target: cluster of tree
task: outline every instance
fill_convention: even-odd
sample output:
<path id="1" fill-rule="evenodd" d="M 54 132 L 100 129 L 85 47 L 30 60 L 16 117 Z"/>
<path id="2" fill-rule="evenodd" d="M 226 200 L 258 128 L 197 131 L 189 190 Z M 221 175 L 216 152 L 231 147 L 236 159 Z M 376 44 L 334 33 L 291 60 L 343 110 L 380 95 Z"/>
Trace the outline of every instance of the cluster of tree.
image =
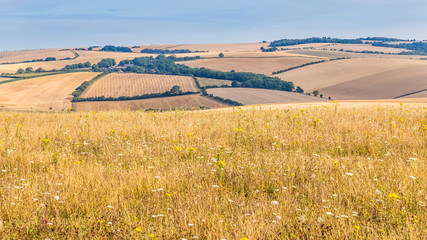
<path id="1" fill-rule="evenodd" d="M 259 49 L 263 52 L 272 52 L 280 50 L 276 47 L 266 48 L 262 47 Z"/>
<path id="2" fill-rule="evenodd" d="M 401 44 L 391 44 L 380 42 L 375 42 L 371 44 L 373 45 L 371 46 L 389 47 L 394 48 L 400 48 L 408 50 L 410 50 L 413 52 L 406 52 L 404 51 L 398 54 L 402 55 L 427 55 L 427 43 L 423 42 L 399 43 Z"/>
<path id="3" fill-rule="evenodd" d="M 86 63 L 81 63 L 69 65 L 67 65 L 62 69 L 66 70 L 77 69 L 86 68 L 90 68 L 92 66 L 90 62 L 84 62 Z"/>
<path id="4" fill-rule="evenodd" d="M 166 49 L 150 49 L 146 48 L 141 50 L 141 53 L 154 54 L 173 54 L 186 53 L 190 53 L 193 52 L 187 49 L 176 49 L 172 50 Z"/>
<path id="5" fill-rule="evenodd" d="M 200 59 L 202 58 L 200 56 L 188 57 L 189 56 L 183 57 L 176 57 L 175 55 L 171 55 L 166 58 L 169 59 L 170 59 L 176 62 L 181 61 L 188 61 Z"/>
<path id="6" fill-rule="evenodd" d="M 96 48 L 100 48 L 100 46 L 91 46 L 87 49 L 90 51 L 91 51 Z"/>
<path id="7" fill-rule="evenodd" d="M 300 39 L 283 39 L 274 41 L 270 43 L 270 47 L 287 46 L 302 44 L 315 43 L 333 43 L 354 44 L 363 44 L 363 41 L 360 39 L 342 39 L 326 37 L 319 38 L 317 37 L 312 37 L 314 38 Z"/>
<path id="8" fill-rule="evenodd" d="M 105 46 L 100 50 L 103 51 L 120 52 L 132 52 L 132 51 L 129 47 L 125 47 L 117 46 L 116 46 L 109 45 Z"/>
<path id="9" fill-rule="evenodd" d="M 281 73 L 296 69 L 307 66 L 320 63 L 326 62 L 326 60 L 321 60 L 319 61 L 311 62 L 300 65 L 293 67 L 277 71 L 273 72 L 272 75 L 280 74 Z"/>
<path id="10" fill-rule="evenodd" d="M 93 68 L 107 68 L 112 67 L 116 65 L 116 63 L 115 59 L 109 58 L 105 59 L 104 59 L 99 62 L 95 65 L 94 64 Z"/>
<path id="11" fill-rule="evenodd" d="M 261 88 L 288 91 L 292 91 L 295 85 L 291 82 L 282 81 L 280 78 L 274 77 L 270 77 L 265 75 L 245 72 L 224 72 L 203 68 L 191 68 L 185 65 L 177 64 L 172 60 L 167 58 L 163 55 L 160 55 L 155 58 L 151 57 L 142 57 L 136 58 L 130 61 L 123 61 L 119 64 L 123 66 L 126 64 L 133 64 L 133 66 L 129 66 L 121 71 L 140 73 L 150 73 L 174 75 L 182 75 L 217 79 L 228 80 L 239 82 L 240 86 L 244 87 Z"/>
<path id="12" fill-rule="evenodd" d="M 407 41 L 410 41 L 408 40 L 399 39 L 395 38 L 381 37 L 368 37 L 366 38 L 358 38 L 361 40 L 373 41 L 388 42 Z"/>
<path id="13" fill-rule="evenodd" d="M 187 95 L 196 94 L 199 92 L 184 92 L 180 91 L 176 93 L 169 91 L 167 91 L 163 93 L 157 93 L 147 94 L 135 96 L 131 96 L 111 97 L 103 97 L 105 96 L 86 98 L 78 98 L 78 97 L 73 99 L 73 102 L 97 101 L 120 101 L 137 100 L 153 98 L 169 97 L 176 96 Z"/>

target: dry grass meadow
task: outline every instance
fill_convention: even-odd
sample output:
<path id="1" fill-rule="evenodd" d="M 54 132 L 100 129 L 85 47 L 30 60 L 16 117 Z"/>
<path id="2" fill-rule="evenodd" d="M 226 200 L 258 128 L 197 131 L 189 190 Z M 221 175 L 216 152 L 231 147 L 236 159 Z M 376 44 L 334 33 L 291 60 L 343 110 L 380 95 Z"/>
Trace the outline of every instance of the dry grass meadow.
<path id="1" fill-rule="evenodd" d="M 190 91 L 195 92 L 199 91 L 194 80 L 192 77 L 182 76 L 163 75 L 153 74 L 116 73 L 112 73 L 98 80 L 87 89 L 82 96 L 83 98 L 103 96 L 108 97 L 133 96 L 155 93 L 163 93 L 170 90 L 173 86 L 178 85 L 184 93 Z"/>
<path id="2" fill-rule="evenodd" d="M 357 104 L 345 107 L 336 102 L 316 105 L 285 105 L 273 110 L 258 106 L 206 111 L 180 111 L 161 113 L 127 112 L 25 113 L 0 113 L 0 184 L 0 238 L 23 239 L 270 239 L 423 239 L 427 234 L 426 222 L 427 154 L 427 108 L 425 104 L 389 103 Z"/>

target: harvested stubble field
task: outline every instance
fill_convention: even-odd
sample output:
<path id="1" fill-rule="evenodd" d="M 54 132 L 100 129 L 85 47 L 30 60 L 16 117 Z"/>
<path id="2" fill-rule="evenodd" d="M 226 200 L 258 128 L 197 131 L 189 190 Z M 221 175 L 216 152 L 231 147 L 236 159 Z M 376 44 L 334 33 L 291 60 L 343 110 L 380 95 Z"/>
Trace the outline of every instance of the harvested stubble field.
<path id="1" fill-rule="evenodd" d="M 195 67 L 199 68 L 203 67 L 215 70 L 224 71 L 229 71 L 234 70 L 237 72 L 249 72 L 265 74 L 270 75 L 275 71 L 286 69 L 292 67 L 298 66 L 309 62 L 318 61 L 315 59 L 303 57 L 282 57 L 260 58 L 256 58 L 252 57 L 248 58 L 242 58 L 234 57 L 232 58 L 224 58 L 204 59 L 185 62 L 182 64 L 195 68 Z"/>
<path id="2" fill-rule="evenodd" d="M 152 49 L 174 50 L 175 49 L 187 49 L 191 51 L 197 51 L 220 52 L 239 52 L 256 51 L 260 51 L 260 48 L 263 47 L 267 48 L 270 43 L 233 43 L 229 44 L 190 44 L 168 45 L 150 45 L 140 46 L 140 48 L 133 48 L 134 51 L 140 51 L 145 48 Z M 203 54 L 202 52 L 198 54 Z"/>
<path id="3" fill-rule="evenodd" d="M 0 82 L 4 81 L 13 80 L 13 78 L 1 77 L 0 78 Z"/>
<path id="4" fill-rule="evenodd" d="M 4 238 L 133 239 L 242 239 L 422 239 L 427 235 L 426 187 L 427 109 L 423 106 L 398 103 L 374 106 L 358 105 L 351 108 L 341 108 L 338 102 L 321 106 L 288 106 L 274 110 L 261 110 L 257 107 L 245 107 L 224 111 L 207 111 L 152 113 L 132 112 L 37 114 L 0 113 L 0 167 L 1 171 L 0 206 L 0 236 Z"/>
<path id="5" fill-rule="evenodd" d="M 369 44 L 329 44 L 331 45 L 316 47 L 319 49 L 323 49 L 334 50 L 338 51 L 342 49 L 345 51 L 360 51 L 358 52 L 365 51 L 370 51 L 375 52 L 375 51 L 387 53 L 392 53 L 396 54 L 401 52 L 403 51 L 408 52 L 408 50 L 400 48 L 383 47 L 373 46 Z"/>
<path id="6" fill-rule="evenodd" d="M 183 109 L 211 108 L 215 108 L 228 107 L 226 105 L 207 97 L 201 96 L 197 94 L 193 94 L 191 95 L 176 96 L 170 97 L 154 98 L 138 100 L 120 101 L 111 101 L 89 102 L 79 102 L 73 103 L 73 108 L 78 111 L 103 111 L 126 110 L 130 110 L 134 111 L 141 110 L 154 109 L 158 110 Z"/>
<path id="7" fill-rule="evenodd" d="M 318 90 L 326 96 L 330 96 L 334 99 L 381 99 L 392 98 L 427 88 L 427 83 L 426 79 L 427 73 L 427 62 L 418 60 L 400 59 L 349 59 L 313 65 L 283 73 L 275 75 L 287 81 L 291 81 L 300 86 L 307 92 Z"/>
<path id="8" fill-rule="evenodd" d="M 291 92 L 264 89 L 246 88 L 213 88 L 207 90 L 209 94 L 213 94 L 214 96 L 218 96 L 226 99 L 230 99 L 241 103 L 245 105 L 259 104 L 280 103 L 289 103 L 310 102 L 314 102 L 327 101 L 327 99 Z"/>
<path id="9" fill-rule="evenodd" d="M 47 49 L 45 50 L 30 50 L 18 51 L 0 52 L 0 64 L 3 63 L 11 63 L 16 62 L 31 61 L 37 59 L 45 59 L 48 57 L 54 57 L 57 59 L 72 58 L 76 57 L 72 51 L 58 51 L 61 49 Z"/>
<path id="10" fill-rule="evenodd" d="M 214 79 L 208 78 L 203 78 L 199 77 L 197 78 L 200 85 L 200 87 L 215 86 L 220 86 L 224 85 L 231 86 L 232 82 L 233 81 L 225 80 Z"/>
<path id="11" fill-rule="evenodd" d="M 184 93 L 189 91 L 194 92 L 199 91 L 193 78 L 193 77 L 152 74 L 119 73 L 112 73 L 98 80 L 86 90 L 82 96 L 83 98 L 104 96 L 107 97 L 134 96 L 155 93 L 163 93 L 170 90 L 173 86 L 178 85 Z"/>
<path id="12" fill-rule="evenodd" d="M 49 110 L 50 108 L 53 110 L 66 110 L 71 107 L 71 101 L 72 96 L 71 94 L 82 82 L 90 80 L 100 73 L 81 72 L 76 73 L 71 73 L 56 75 L 40 77 L 27 80 L 22 80 L 0 85 L 0 109 L 4 108 L 8 109 L 33 110 Z"/>

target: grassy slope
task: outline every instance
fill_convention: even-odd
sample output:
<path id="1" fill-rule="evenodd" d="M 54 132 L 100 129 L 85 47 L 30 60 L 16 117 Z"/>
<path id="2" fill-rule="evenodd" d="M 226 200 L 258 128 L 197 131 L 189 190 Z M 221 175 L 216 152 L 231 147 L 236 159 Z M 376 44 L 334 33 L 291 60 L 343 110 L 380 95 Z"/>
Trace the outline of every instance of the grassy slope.
<path id="1" fill-rule="evenodd" d="M 427 175 L 425 163 L 427 130 L 426 106 L 393 103 L 369 105 L 358 104 L 343 108 L 336 102 L 324 106 L 288 105 L 272 110 L 247 107 L 218 111 L 150 113 L 132 112 L 50 114 L 30 114 L 0 113 L 0 167 L 1 171 L 0 206 L 0 237 L 25 238 L 83 238 L 100 239 L 111 238 L 172 239 L 192 238 L 207 239 L 239 239 L 245 237 L 252 239 L 272 239 L 276 238 L 319 239 L 323 236 L 329 239 L 422 239 L 426 234 L 425 194 Z"/>

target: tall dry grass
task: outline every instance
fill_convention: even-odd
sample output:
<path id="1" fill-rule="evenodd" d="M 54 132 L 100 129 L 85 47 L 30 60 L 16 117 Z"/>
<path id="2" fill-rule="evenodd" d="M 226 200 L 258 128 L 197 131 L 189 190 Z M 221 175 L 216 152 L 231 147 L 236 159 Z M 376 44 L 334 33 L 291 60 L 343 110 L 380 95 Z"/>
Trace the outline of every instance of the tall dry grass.
<path id="1" fill-rule="evenodd" d="M 38 113 L 0 113 L 0 237 L 16 239 L 36 238 L 47 239 L 261 239 L 423 239 L 427 234 L 426 224 L 427 154 L 427 108 L 419 105 L 396 105 L 363 106 L 342 109 L 338 104 L 269 110 L 253 107 L 222 111 L 205 111 L 154 113 L 130 112 L 46 114 Z"/>

